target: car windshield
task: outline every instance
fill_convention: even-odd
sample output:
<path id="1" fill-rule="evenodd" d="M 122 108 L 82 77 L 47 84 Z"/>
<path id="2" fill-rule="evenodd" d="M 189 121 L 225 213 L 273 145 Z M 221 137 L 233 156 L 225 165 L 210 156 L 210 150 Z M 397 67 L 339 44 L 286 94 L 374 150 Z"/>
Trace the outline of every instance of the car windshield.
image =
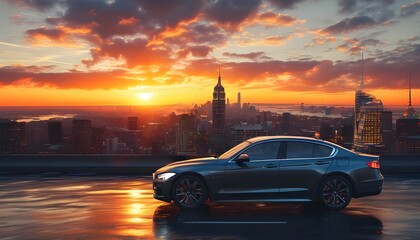
<path id="1" fill-rule="evenodd" d="M 246 141 L 237 145 L 220 156 L 219 155 L 219 159 L 228 159 L 235 155 L 236 153 L 242 149 L 243 149 L 251 144 L 250 142 Z"/>

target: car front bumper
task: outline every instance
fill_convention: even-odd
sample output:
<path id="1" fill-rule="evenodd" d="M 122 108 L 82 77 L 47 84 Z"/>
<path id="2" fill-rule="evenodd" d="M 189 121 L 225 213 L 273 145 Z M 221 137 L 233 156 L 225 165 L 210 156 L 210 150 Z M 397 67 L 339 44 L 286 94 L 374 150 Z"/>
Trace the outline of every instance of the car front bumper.
<path id="1" fill-rule="evenodd" d="M 172 199 L 171 194 L 171 187 L 173 179 L 169 179 L 165 181 L 162 181 L 154 179 L 153 182 L 153 189 L 154 191 L 153 196 L 155 199 L 167 202 L 171 202 Z"/>

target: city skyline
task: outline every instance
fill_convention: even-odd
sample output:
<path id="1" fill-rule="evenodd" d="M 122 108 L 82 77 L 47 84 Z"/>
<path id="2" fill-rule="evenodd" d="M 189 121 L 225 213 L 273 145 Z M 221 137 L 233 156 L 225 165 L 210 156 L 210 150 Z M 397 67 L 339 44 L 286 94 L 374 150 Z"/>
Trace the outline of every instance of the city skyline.
<path id="1" fill-rule="evenodd" d="M 360 52 L 364 52 L 364 89 L 383 101 L 384 106 L 408 105 L 408 76 L 411 71 L 412 103 L 415 109 L 420 95 L 420 33 L 418 29 L 420 1 L 363 1 L 296 0 L 284 1 L 265 0 L 180 1 L 32 1 L 0 1 L 0 24 L 3 30 L 0 37 L 0 106 L 40 106 L 159 105 L 203 103 L 211 99 L 211 90 L 217 81 L 217 72 L 221 72 L 226 90 L 226 98 L 235 99 L 238 92 L 243 94 L 242 102 L 288 104 L 354 105 L 354 92 L 361 77 L 361 61 Z"/>

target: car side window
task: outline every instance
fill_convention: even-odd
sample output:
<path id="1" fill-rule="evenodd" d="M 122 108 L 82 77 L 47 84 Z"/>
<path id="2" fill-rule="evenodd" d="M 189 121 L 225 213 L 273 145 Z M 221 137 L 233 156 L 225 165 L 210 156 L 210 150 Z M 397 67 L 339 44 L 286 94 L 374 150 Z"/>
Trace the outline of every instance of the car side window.
<path id="1" fill-rule="evenodd" d="M 314 144 L 313 153 L 313 157 L 329 157 L 331 154 L 333 150 L 332 148 L 322 145 L 318 144 Z"/>
<path id="2" fill-rule="evenodd" d="M 268 142 L 259 144 L 251 147 L 242 153 L 248 155 L 250 159 L 250 161 L 257 161 L 273 159 L 277 159 L 281 142 L 277 141 L 278 142 Z"/>
<path id="3" fill-rule="evenodd" d="M 333 150 L 332 148 L 318 144 L 316 144 L 305 142 L 291 141 L 287 143 L 287 151 L 286 158 L 289 159 L 298 158 L 329 157 L 331 154 Z"/>
<path id="4" fill-rule="evenodd" d="M 286 157 L 287 159 L 294 158 L 310 158 L 312 157 L 313 149 L 313 144 L 311 143 L 294 141 L 291 141 L 287 142 L 287 152 Z"/>

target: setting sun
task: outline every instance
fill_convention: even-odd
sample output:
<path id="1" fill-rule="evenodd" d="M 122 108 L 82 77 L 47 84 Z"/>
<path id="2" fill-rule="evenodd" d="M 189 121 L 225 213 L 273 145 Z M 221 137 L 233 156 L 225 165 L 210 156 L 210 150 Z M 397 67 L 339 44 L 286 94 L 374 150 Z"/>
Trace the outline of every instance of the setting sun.
<path id="1" fill-rule="evenodd" d="M 138 98 L 144 101 L 150 101 L 152 98 L 153 94 L 149 92 L 141 92 L 143 93 L 138 93 Z"/>

